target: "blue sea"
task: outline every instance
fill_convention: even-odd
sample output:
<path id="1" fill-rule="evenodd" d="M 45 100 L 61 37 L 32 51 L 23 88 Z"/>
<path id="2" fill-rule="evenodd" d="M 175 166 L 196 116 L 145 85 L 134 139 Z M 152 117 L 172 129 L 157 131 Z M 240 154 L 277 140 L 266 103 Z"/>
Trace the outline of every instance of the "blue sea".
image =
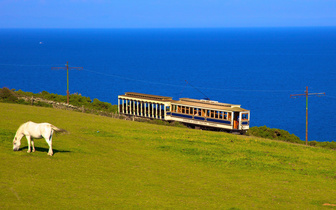
<path id="1" fill-rule="evenodd" d="M 336 27 L 318 27 L 316 28 L 239 28 L 217 29 L 0 29 L 0 87 L 33 92 L 36 93 L 44 91 L 66 95 L 66 70 L 51 70 L 51 67 L 64 67 L 68 60 L 71 67 L 83 67 L 83 71 L 73 70 L 69 71 L 70 93 L 80 93 L 85 96 L 116 104 L 118 95 L 127 92 L 136 92 L 167 96 L 177 99 L 183 97 L 199 99 L 206 98 L 227 103 L 240 104 L 243 108 L 251 110 L 251 126 L 265 126 L 283 129 L 295 134 L 305 140 L 306 97 L 290 98 L 290 94 L 304 94 L 307 85 L 310 93 L 326 93 L 326 97 L 309 96 L 309 140 L 326 141 L 336 141 Z"/>

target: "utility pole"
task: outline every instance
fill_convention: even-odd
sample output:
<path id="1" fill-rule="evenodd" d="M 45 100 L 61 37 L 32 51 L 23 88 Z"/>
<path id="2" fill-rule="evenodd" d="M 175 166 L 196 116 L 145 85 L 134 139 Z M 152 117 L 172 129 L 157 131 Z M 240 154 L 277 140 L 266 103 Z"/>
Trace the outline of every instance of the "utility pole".
<path id="1" fill-rule="evenodd" d="M 325 92 L 321 93 L 308 93 L 308 85 L 306 88 L 305 94 L 292 94 L 291 93 L 290 98 L 295 98 L 301 96 L 305 96 L 306 98 L 306 145 L 308 145 L 308 96 L 319 96 L 324 95 L 325 97 Z"/>
<path id="2" fill-rule="evenodd" d="M 84 68 L 82 67 L 69 67 L 68 62 L 68 60 L 66 65 L 65 66 L 67 67 L 51 67 L 52 70 L 65 70 L 66 68 L 67 72 L 67 104 L 69 104 L 69 69 L 83 70 L 82 69 Z"/>

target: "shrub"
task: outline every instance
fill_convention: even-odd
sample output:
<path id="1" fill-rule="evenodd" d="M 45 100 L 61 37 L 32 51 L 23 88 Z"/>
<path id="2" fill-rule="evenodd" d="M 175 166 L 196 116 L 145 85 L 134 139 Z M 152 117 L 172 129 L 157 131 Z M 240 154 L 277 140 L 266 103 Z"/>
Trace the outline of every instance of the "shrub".
<path id="1" fill-rule="evenodd" d="M 304 142 L 298 137 L 293 134 L 291 134 L 287 131 L 279 129 L 271 128 L 269 128 L 265 126 L 260 126 L 262 127 L 254 127 L 250 128 L 247 132 L 247 135 L 252 136 L 260 137 L 269 139 L 280 140 L 295 143 L 304 144 Z"/>
<path id="2" fill-rule="evenodd" d="M 17 91 L 15 91 L 15 94 L 19 96 L 26 96 L 30 97 L 34 95 L 32 92 L 25 92 L 20 89 Z"/>
<path id="3" fill-rule="evenodd" d="M 19 104 L 28 105 L 31 104 L 23 99 L 20 99 L 16 102 Z"/>
<path id="4" fill-rule="evenodd" d="M 91 103 L 91 99 L 89 97 L 85 97 L 80 95 L 75 94 L 71 94 L 73 95 L 70 95 L 69 99 L 69 103 L 75 106 L 80 106 L 84 105 L 85 106 Z"/>
<path id="5" fill-rule="evenodd" d="M 67 101 L 67 97 L 65 96 L 60 95 L 56 94 L 45 94 L 48 92 L 44 93 L 44 96 L 42 93 L 40 96 L 45 99 L 58 102 L 65 102 Z"/>
<path id="6" fill-rule="evenodd" d="M 43 96 L 48 95 L 50 94 L 46 91 L 42 91 L 41 94 Z"/>
<path id="7" fill-rule="evenodd" d="M 309 145 L 312 146 L 317 146 L 318 142 L 314 141 L 309 141 Z"/>
<path id="8" fill-rule="evenodd" d="M 0 90 L 0 100 L 5 102 L 16 103 L 18 101 L 18 97 L 16 96 L 14 92 L 5 87 L 1 89 Z"/>
<path id="9" fill-rule="evenodd" d="M 318 144 L 320 147 L 327 148 L 329 147 L 328 143 L 330 142 L 319 142 Z"/>
<path id="10" fill-rule="evenodd" d="M 34 103 L 34 105 L 42 107 L 54 107 L 50 104 L 39 101 L 36 103 Z"/>
<path id="11" fill-rule="evenodd" d="M 284 130 L 279 129 L 269 128 L 265 126 L 260 126 L 262 127 L 253 127 L 249 129 L 246 135 L 260 137 L 264 138 L 280 140 L 290 142 L 292 143 L 305 144 L 305 141 L 303 141 L 298 137 L 293 134 L 289 134 L 289 132 Z M 311 146 L 313 146 L 327 148 L 336 150 L 336 142 L 332 141 L 333 142 L 324 142 L 310 141 L 307 143 Z"/>
<path id="12" fill-rule="evenodd" d="M 332 141 L 333 142 L 328 142 L 328 148 L 336 150 L 336 142 Z"/>
<path id="13" fill-rule="evenodd" d="M 91 104 L 89 104 L 89 108 L 91 108 L 102 111 L 112 112 L 116 113 L 118 109 L 117 105 L 113 105 L 109 103 L 105 102 L 102 102 L 95 98 Z"/>

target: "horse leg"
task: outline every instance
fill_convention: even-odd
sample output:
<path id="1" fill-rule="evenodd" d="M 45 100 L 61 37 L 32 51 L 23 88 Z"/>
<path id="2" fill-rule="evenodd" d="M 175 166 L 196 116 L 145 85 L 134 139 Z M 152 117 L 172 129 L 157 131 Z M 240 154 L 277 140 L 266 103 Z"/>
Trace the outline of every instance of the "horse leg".
<path id="1" fill-rule="evenodd" d="M 31 140 L 32 152 L 35 152 L 34 141 L 34 139 L 32 137 Z"/>
<path id="2" fill-rule="evenodd" d="M 28 144 L 28 148 L 27 153 L 30 153 L 31 151 L 31 137 L 30 136 L 26 136 L 26 137 Z"/>
<path id="3" fill-rule="evenodd" d="M 48 142 L 49 148 L 48 155 L 52 156 L 53 155 L 52 144 L 52 132 L 48 140 L 46 138 L 47 144 Z"/>

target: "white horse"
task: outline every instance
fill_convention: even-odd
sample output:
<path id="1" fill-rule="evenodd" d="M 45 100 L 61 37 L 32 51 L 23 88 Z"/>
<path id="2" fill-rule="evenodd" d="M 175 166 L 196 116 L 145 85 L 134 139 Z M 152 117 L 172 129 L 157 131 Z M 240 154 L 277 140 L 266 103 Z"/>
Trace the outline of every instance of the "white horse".
<path id="1" fill-rule="evenodd" d="M 53 155 L 52 144 L 52 136 L 54 132 L 54 131 L 59 132 L 67 132 L 66 130 L 58 128 L 55 126 L 51 124 L 47 123 L 39 123 L 39 124 L 29 121 L 28 121 L 19 127 L 13 140 L 13 149 L 14 151 L 18 151 L 20 147 L 22 137 L 25 136 L 28 142 L 28 149 L 27 153 L 31 153 L 31 144 L 32 146 L 32 152 L 35 152 L 34 141 L 34 139 L 44 138 L 48 144 L 49 148 L 48 155 L 52 156 Z"/>

